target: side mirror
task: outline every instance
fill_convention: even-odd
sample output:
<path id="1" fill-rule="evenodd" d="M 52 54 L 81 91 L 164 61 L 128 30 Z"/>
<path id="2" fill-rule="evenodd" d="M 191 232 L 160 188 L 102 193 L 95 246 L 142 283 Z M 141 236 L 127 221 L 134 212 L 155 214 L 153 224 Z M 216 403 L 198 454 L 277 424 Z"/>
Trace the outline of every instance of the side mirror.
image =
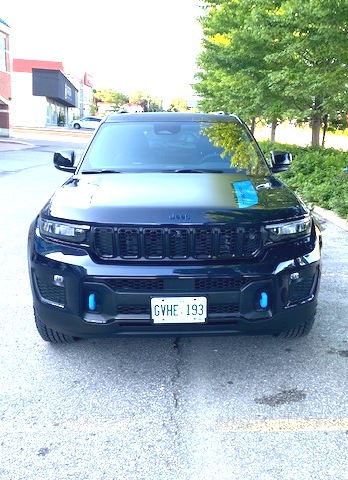
<path id="1" fill-rule="evenodd" d="M 287 170 L 290 166 L 292 162 L 292 154 L 288 152 L 278 151 L 271 151 L 270 153 L 271 167 L 272 172 L 275 173 L 281 172 Z"/>
<path id="2" fill-rule="evenodd" d="M 76 169 L 74 165 L 75 159 L 75 151 L 73 150 L 62 150 L 64 151 L 55 152 L 53 158 L 53 162 L 55 167 L 59 170 L 74 173 Z"/>

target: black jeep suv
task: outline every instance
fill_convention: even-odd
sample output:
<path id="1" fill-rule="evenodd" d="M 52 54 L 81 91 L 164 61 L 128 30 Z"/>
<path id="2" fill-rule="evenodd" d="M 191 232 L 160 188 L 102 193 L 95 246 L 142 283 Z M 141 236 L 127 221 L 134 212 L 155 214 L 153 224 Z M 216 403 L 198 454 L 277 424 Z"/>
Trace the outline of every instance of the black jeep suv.
<path id="1" fill-rule="evenodd" d="M 314 322 L 321 268 L 321 232 L 307 207 L 273 174 L 286 169 L 291 164 L 291 154 L 284 152 L 273 152 L 267 161 L 246 125 L 235 115 L 187 113 L 143 113 L 137 114 L 110 115 L 102 121 L 78 162 L 72 149 L 54 153 L 54 167 L 72 174 L 44 206 L 30 227 L 28 243 L 29 270 L 37 329 L 43 339 L 50 342 L 70 342 L 79 338 L 140 334 L 267 334 L 297 337 L 308 333 Z"/>

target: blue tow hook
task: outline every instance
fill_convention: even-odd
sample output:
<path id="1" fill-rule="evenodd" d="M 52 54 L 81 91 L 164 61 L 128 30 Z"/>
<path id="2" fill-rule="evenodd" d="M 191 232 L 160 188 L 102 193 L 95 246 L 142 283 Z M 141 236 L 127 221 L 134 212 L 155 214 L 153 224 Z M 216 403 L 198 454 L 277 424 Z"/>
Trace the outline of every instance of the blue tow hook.
<path id="1" fill-rule="evenodd" d="M 262 309 L 266 309 L 268 306 L 268 294 L 264 291 L 260 293 L 259 304 Z"/>
<path id="2" fill-rule="evenodd" d="M 97 304 L 96 303 L 96 295 L 94 293 L 90 293 L 88 297 L 88 307 L 90 311 L 95 311 L 96 309 Z"/>

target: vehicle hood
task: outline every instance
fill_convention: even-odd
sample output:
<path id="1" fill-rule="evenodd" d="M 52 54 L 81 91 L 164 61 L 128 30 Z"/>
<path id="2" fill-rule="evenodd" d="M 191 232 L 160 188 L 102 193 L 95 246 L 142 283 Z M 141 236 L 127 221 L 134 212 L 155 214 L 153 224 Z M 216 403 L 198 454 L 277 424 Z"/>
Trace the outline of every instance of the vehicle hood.
<path id="1" fill-rule="evenodd" d="M 199 173 L 105 173 L 103 174 L 86 174 L 73 176 L 55 192 L 42 211 L 43 215 L 77 222 L 123 224 L 153 224 L 235 222 L 265 222 L 295 218 L 306 213 L 306 208 L 290 189 L 273 177 L 254 177 L 242 175 L 226 174 Z"/>

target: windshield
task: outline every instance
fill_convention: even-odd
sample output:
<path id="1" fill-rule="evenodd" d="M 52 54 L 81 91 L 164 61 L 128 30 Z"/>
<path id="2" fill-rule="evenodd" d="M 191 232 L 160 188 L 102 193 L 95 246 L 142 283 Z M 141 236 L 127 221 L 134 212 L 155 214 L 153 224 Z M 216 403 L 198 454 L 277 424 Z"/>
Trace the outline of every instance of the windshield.
<path id="1" fill-rule="evenodd" d="M 153 171 L 158 172 L 208 172 L 217 173 L 224 172 L 248 175 L 267 175 L 268 168 L 249 132 L 240 124 L 234 121 L 209 123 L 188 121 L 180 122 L 146 122 L 130 122 L 104 123 L 99 130 L 90 145 L 79 168 L 79 173 L 90 173 L 103 171 L 112 173 Z"/>

